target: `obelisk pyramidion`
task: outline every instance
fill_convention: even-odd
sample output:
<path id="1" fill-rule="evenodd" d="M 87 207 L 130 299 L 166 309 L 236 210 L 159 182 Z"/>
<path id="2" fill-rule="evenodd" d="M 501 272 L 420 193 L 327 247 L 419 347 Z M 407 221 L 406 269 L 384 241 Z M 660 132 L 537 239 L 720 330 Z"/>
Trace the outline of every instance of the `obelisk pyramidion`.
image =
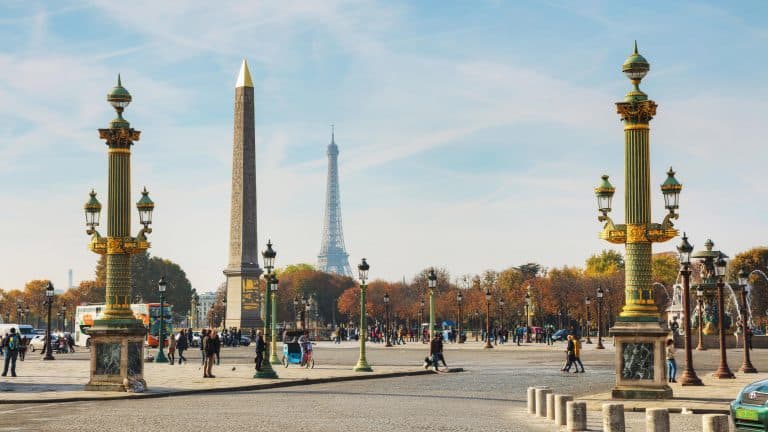
<path id="1" fill-rule="evenodd" d="M 254 107 L 254 90 L 247 63 L 243 60 L 235 88 L 233 157 L 229 261 L 225 271 L 227 287 L 225 321 L 221 324 L 226 327 L 249 328 L 257 327 L 260 323 L 258 288 L 258 279 L 262 271 L 258 262 L 256 181 Z"/>

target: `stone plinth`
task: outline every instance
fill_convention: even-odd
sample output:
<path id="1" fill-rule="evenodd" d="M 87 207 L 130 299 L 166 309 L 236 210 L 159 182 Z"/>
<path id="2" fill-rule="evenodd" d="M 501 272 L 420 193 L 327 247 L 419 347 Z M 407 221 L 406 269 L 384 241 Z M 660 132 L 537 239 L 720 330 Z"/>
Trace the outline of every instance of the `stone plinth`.
<path id="1" fill-rule="evenodd" d="M 143 377 L 144 365 L 143 347 L 147 329 L 137 320 L 97 320 L 92 328 L 88 329 L 91 343 L 90 358 L 90 379 L 84 389 L 92 391 L 118 391 L 141 390 L 146 389 L 146 383 Z"/>
<path id="2" fill-rule="evenodd" d="M 614 327 L 610 329 L 610 335 L 614 336 L 616 349 L 616 385 L 612 390 L 612 398 L 617 399 L 666 399 L 672 397 L 672 389 L 668 386 L 666 381 L 665 344 L 669 336 L 669 332 L 667 328 L 657 321 L 643 322 L 632 322 L 618 321 Z"/>

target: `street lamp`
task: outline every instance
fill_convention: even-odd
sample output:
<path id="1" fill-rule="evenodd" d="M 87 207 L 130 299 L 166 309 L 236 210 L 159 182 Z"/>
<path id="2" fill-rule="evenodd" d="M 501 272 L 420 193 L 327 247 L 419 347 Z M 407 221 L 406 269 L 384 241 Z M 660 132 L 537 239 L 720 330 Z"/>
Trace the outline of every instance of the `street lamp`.
<path id="1" fill-rule="evenodd" d="M 265 305 L 264 311 L 265 311 L 263 331 L 265 350 L 264 357 L 268 360 L 262 363 L 262 368 L 254 373 L 253 378 L 264 378 L 271 379 L 278 378 L 276 371 L 271 366 L 277 358 L 272 358 L 270 353 L 274 351 L 276 347 L 272 342 L 275 337 L 273 315 L 276 311 L 274 303 L 276 302 L 277 280 L 272 274 L 276 257 L 276 252 L 272 246 L 271 240 L 268 240 L 267 247 L 262 253 L 263 262 L 266 270 L 265 279 L 264 299 Z"/>
<path id="2" fill-rule="evenodd" d="M 679 261 L 681 265 L 680 273 L 683 280 L 683 309 L 685 354 L 686 364 L 680 379 L 681 386 L 702 386 L 702 382 L 695 372 L 692 359 L 691 325 L 690 308 L 690 281 L 691 271 L 690 266 L 693 247 L 688 241 L 687 235 L 684 233 L 680 244 L 677 248 L 679 255 Z M 699 327 L 701 331 L 701 321 L 699 321 Z"/>
<path id="3" fill-rule="evenodd" d="M 433 337 L 435 324 L 434 307 L 434 292 L 437 285 L 437 275 L 434 269 L 435 268 L 431 268 L 428 275 L 429 301 L 429 311 L 430 317 L 429 330 L 430 342 Z"/>
<path id="4" fill-rule="evenodd" d="M 591 306 L 591 300 L 589 296 L 588 295 L 585 299 L 586 317 L 586 333 L 587 335 L 585 344 L 592 344 L 590 337 L 591 317 L 590 304 Z"/>
<path id="5" fill-rule="evenodd" d="M 95 227 L 99 226 L 101 206 L 93 189 L 90 193 L 90 198 L 84 206 L 87 228 L 86 233 L 91 236 L 89 247 L 92 252 L 106 256 L 106 277 L 105 306 L 101 319 L 97 319 L 89 330 L 91 349 L 90 380 L 85 390 L 106 391 L 126 391 L 128 383 L 136 382 L 146 386 L 143 376 L 143 344 L 146 337 L 146 329 L 141 321 L 136 319 L 130 307 L 131 291 L 131 255 L 144 253 L 150 246 L 146 235 L 152 232 L 151 227 L 154 204 L 145 188 L 140 199 L 136 204 L 139 215 L 139 222 L 143 226 L 134 238 L 131 234 L 131 204 L 130 163 L 133 144 L 140 139 L 140 131 L 135 130 L 123 116 L 123 112 L 132 100 L 132 95 L 122 86 L 119 74 L 117 83 L 108 94 L 107 100 L 117 113 L 117 117 L 111 121 L 108 128 L 99 129 L 99 137 L 107 142 L 108 150 L 108 192 L 106 237 L 102 237 Z"/>
<path id="6" fill-rule="evenodd" d="M 277 312 L 277 294 L 279 286 L 279 280 L 275 274 L 273 274 L 270 282 L 271 308 L 271 341 L 269 363 L 274 364 L 280 364 L 280 361 L 277 355 L 277 322 L 276 318 Z"/>
<path id="7" fill-rule="evenodd" d="M 492 296 L 489 289 L 487 289 L 485 294 L 486 304 L 486 343 L 484 346 L 485 349 L 492 349 L 493 347 L 490 342 L 491 331 L 490 320 L 490 303 Z"/>
<path id="8" fill-rule="evenodd" d="M 51 323 L 51 310 L 53 302 L 54 294 L 54 288 L 50 280 L 45 287 L 45 295 L 46 297 L 45 304 L 47 307 L 47 317 L 46 340 L 46 354 L 42 360 L 55 360 L 52 354 L 52 346 Z"/>
<path id="9" fill-rule="evenodd" d="M 474 315 L 474 320 L 477 325 L 477 332 L 475 332 L 475 341 L 478 342 L 479 335 L 481 332 L 481 326 L 480 315 L 478 310 L 475 310 Z"/>
<path id="10" fill-rule="evenodd" d="M 306 311 L 308 310 L 307 303 L 308 305 L 308 300 L 306 296 L 306 294 L 305 293 L 301 299 L 302 306 L 301 309 L 301 318 L 302 330 L 306 330 L 307 325 L 306 324 Z"/>
<path id="11" fill-rule="evenodd" d="M 296 296 L 293 301 L 294 309 L 294 323 L 298 318 L 300 314 L 298 307 L 300 301 L 299 300 L 298 296 Z"/>
<path id="12" fill-rule="evenodd" d="M 757 371 L 752 364 L 750 359 L 749 344 L 749 338 L 748 334 L 749 330 L 747 297 L 750 292 L 750 286 L 748 283 L 749 274 L 743 267 L 738 273 L 738 282 L 740 287 L 742 304 L 742 331 L 744 342 L 744 349 L 743 362 L 739 370 L 741 373 L 757 373 Z"/>
<path id="13" fill-rule="evenodd" d="M 385 293 L 383 299 L 385 307 L 385 340 L 386 342 L 385 347 L 392 347 L 390 336 L 389 308 L 390 297 L 388 293 Z"/>
<path id="14" fill-rule="evenodd" d="M 160 294 L 160 318 L 158 332 L 158 353 L 155 362 L 157 363 L 164 362 L 168 362 L 168 361 L 164 353 L 165 331 L 164 322 L 165 293 L 167 288 L 167 283 L 163 275 L 158 282 L 158 290 Z"/>
<path id="15" fill-rule="evenodd" d="M 718 258 L 715 262 L 714 269 L 714 273 L 717 278 L 718 312 L 718 324 L 720 352 L 720 363 L 718 368 L 713 375 L 715 378 L 726 379 L 735 378 L 734 374 L 730 370 L 727 362 L 725 340 L 724 313 L 724 277 L 726 273 L 727 265 L 726 255 L 721 252 Z"/>
<path id="16" fill-rule="evenodd" d="M 597 294 L 596 293 L 597 301 L 597 330 L 598 342 L 595 349 L 604 349 L 602 342 L 603 329 L 602 316 L 602 309 L 604 298 L 604 292 L 601 287 L 598 287 Z"/>
<path id="17" fill-rule="evenodd" d="M 525 303 L 526 325 L 526 342 L 531 344 L 531 329 L 532 325 L 531 314 L 532 301 L 531 290 L 531 286 L 528 284 L 525 296 Z"/>
<path id="18" fill-rule="evenodd" d="M 423 333 L 421 329 L 421 327 L 423 324 L 423 318 L 425 303 L 423 296 L 420 300 L 419 321 L 419 325 L 418 329 L 419 333 L 419 339 L 423 339 Z"/>
<path id="19" fill-rule="evenodd" d="M 354 370 L 356 372 L 372 372 L 373 370 L 366 360 L 365 353 L 365 345 L 367 334 L 366 311 L 366 303 L 365 298 L 367 285 L 366 283 L 370 266 L 369 265 L 364 257 L 358 267 L 361 293 L 360 296 L 360 341 L 359 358 Z"/>
<path id="20" fill-rule="evenodd" d="M 704 345 L 703 340 L 703 329 L 704 325 L 703 320 L 703 309 L 704 293 L 703 286 L 699 285 L 696 289 L 697 303 L 698 309 L 697 313 L 698 325 L 698 336 L 697 351 L 703 351 L 707 349 Z"/>
<path id="21" fill-rule="evenodd" d="M 462 338 L 462 308 L 463 296 L 461 292 L 458 292 L 456 297 L 458 308 L 458 325 L 457 323 L 458 329 L 458 343 L 464 343 L 464 340 Z"/>

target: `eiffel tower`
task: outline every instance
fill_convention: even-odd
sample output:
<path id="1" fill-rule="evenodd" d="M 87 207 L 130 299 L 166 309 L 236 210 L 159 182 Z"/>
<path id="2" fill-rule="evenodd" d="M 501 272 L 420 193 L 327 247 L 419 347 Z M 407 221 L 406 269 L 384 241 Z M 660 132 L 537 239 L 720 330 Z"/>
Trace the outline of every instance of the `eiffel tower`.
<path id="1" fill-rule="evenodd" d="M 340 200 L 339 196 L 338 161 L 339 150 L 335 142 L 334 130 L 332 125 L 332 137 L 327 149 L 328 163 L 326 200 L 322 238 L 321 250 L 318 256 L 317 268 L 321 271 L 352 277 L 352 273 L 344 243 L 342 226 Z"/>

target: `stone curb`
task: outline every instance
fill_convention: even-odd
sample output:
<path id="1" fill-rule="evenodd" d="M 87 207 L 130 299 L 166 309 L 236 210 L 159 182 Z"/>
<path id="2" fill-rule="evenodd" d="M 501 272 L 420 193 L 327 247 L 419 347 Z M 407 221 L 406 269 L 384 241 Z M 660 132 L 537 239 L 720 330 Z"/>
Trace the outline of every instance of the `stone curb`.
<path id="1" fill-rule="evenodd" d="M 434 374 L 438 373 L 430 370 L 418 370 L 403 372 L 393 372 L 377 374 L 364 374 L 348 376 L 323 378 L 307 378 L 289 381 L 216 388 L 196 389 L 173 391 L 166 391 L 154 393 L 134 393 L 127 396 L 81 397 L 71 397 L 4 400 L 0 400 L 0 405 L 58 403 L 92 401 L 106 401 L 136 399 L 148 399 L 210 393 L 216 393 L 237 392 L 281 388 L 339 382 L 401 377 Z M 463 372 L 464 368 L 453 368 L 445 371 L 451 373 Z"/>

